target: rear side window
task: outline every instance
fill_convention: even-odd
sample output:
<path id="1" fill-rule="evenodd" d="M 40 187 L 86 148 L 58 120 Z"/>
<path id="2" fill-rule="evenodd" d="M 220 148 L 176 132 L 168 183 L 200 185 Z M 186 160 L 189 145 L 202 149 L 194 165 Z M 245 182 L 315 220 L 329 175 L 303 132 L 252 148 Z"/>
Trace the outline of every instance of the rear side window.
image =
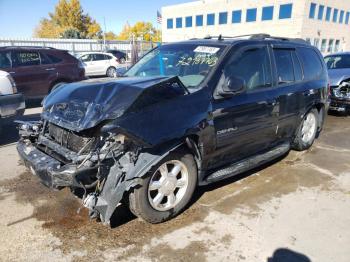
<path id="1" fill-rule="evenodd" d="M 113 58 L 113 57 L 108 55 L 104 55 L 105 59 L 105 60 L 109 60 Z"/>
<path id="2" fill-rule="evenodd" d="M 61 62 L 64 60 L 56 56 L 50 54 L 46 54 L 49 59 L 50 59 L 52 63 L 56 64 Z"/>
<path id="3" fill-rule="evenodd" d="M 271 65 L 266 46 L 262 48 L 256 48 L 248 50 L 242 53 L 239 57 L 228 64 L 225 69 L 225 76 L 229 75 L 238 78 L 244 79 L 246 84 L 247 90 L 253 90 L 272 86 Z"/>
<path id="4" fill-rule="evenodd" d="M 295 81 L 301 81 L 303 78 L 303 73 L 299 58 L 297 56 L 296 51 L 292 51 L 291 54 L 292 54 L 292 58 L 294 67 L 294 71 Z"/>
<path id="5" fill-rule="evenodd" d="M 10 52 L 0 52 L 0 68 L 7 68 L 11 67 Z"/>
<path id="6" fill-rule="evenodd" d="M 105 55 L 101 54 L 93 54 L 93 61 L 97 61 L 106 60 Z"/>
<path id="7" fill-rule="evenodd" d="M 13 60 L 15 66 L 31 66 L 40 65 L 40 57 L 38 52 L 26 51 L 15 51 L 13 55 L 14 55 Z"/>
<path id="8" fill-rule="evenodd" d="M 303 64 L 304 74 L 304 78 L 307 80 L 315 79 L 316 78 L 322 74 L 323 70 L 322 64 L 318 55 L 312 48 L 298 48 L 298 54 L 301 60 L 302 66 Z"/>
<path id="9" fill-rule="evenodd" d="M 294 82 L 295 80 L 294 75 L 293 62 L 292 57 L 291 50 L 283 49 L 274 49 L 274 55 L 276 63 L 278 82 L 280 84 Z"/>

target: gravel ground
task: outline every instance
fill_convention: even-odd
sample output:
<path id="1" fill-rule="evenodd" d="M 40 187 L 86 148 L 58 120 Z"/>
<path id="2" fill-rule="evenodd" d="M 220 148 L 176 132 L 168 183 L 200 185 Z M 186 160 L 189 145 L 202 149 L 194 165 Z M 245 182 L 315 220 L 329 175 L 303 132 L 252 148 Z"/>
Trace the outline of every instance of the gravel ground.
<path id="1" fill-rule="evenodd" d="M 93 261 L 284 261 L 328 261 L 346 262 L 350 261 L 350 137 L 350 118 L 335 116 L 328 116 L 323 134 L 310 151 L 304 152 L 290 152 L 286 157 L 259 169 L 219 183 L 201 188 L 197 191 L 192 204 L 183 214 L 168 222 L 157 225 L 150 225 L 133 217 L 124 206 L 120 206 L 112 220 L 111 228 L 88 219 L 86 209 L 77 212 L 81 205 L 79 200 L 73 197 L 68 190 L 50 191 L 39 183 L 37 178 L 30 174 L 19 161 L 14 144 L 18 138 L 14 127 L 5 128 L 0 139 L 0 201 L 2 208 L 0 215 L 0 233 L 2 240 L 0 247 L 0 261 L 85 261 L 89 259 Z M 25 119 L 35 119 L 39 117 L 40 108 L 34 108 L 26 111 Z"/>

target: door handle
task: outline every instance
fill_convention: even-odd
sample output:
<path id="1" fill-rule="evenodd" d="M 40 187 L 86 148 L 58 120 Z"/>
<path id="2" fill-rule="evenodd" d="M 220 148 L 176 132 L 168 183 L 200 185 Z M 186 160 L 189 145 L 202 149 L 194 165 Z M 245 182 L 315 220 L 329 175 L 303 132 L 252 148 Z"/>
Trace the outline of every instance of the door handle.
<path id="1" fill-rule="evenodd" d="M 44 70 L 48 71 L 52 71 L 56 69 L 57 68 L 48 68 Z"/>
<path id="2" fill-rule="evenodd" d="M 13 71 L 7 73 L 11 74 L 15 74 L 15 72 Z"/>

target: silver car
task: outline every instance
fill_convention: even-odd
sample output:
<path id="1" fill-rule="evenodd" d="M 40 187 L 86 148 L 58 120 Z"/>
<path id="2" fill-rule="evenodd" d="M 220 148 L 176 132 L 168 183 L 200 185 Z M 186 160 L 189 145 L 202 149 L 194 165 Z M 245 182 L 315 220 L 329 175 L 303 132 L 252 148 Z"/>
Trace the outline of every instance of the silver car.
<path id="1" fill-rule="evenodd" d="M 324 58 L 328 69 L 331 91 L 330 96 L 331 102 L 329 110 L 334 111 L 346 113 L 346 112 L 350 112 L 350 52 L 344 52 L 340 53 L 337 53 L 329 55 Z"/>

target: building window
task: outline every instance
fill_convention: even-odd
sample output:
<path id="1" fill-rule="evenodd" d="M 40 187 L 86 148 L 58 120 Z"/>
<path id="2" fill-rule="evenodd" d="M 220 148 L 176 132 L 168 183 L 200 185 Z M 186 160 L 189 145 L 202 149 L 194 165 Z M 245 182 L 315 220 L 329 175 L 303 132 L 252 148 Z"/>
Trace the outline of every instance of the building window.
<path id="1" fill-rule="evenodd" d="M 332 9 L 331 7 L 327 7 L 326 16 L 326 21 L 330 21 L 331 17 L 331 13 Z"/>
<path id="2" fill-rule="evenodd" d="M 207 14 L 207 25 L 214 25 L 215 21 L 215 14 Z"/>
<path id="3" fill-rule="evenodd" d="M 257 9 L 255 8 L 251 8 L 253 9 L 247 9 L 246 16 L 246 22 L 252 22 L 256 21 Z"/>
<path id="4" fill-rule="evenodd" d="M 338 9 L 334 9 L 333 16 L 333 22 L 337 22 L 338 18 Z"/>
<path id="5" fill-rule="evenodd" d="M 227 12 L 222 12 L 220 13 L 219 14 L 219 24 L 227 24 L 227 14 L 228 16 Z"/>
<path id="6" fill-rule="evenodd" d="M 176 28 L 182 28 L 182 18 L 176 18 Z"/>
<path id="7" fill-rule="evenodd" d="M 335 45 L 335 50 L 334 51 L 336 52 L 340 51 L 340 40 L 336 40 Z"/>
<path id="8" fill-rule="evenodd" d="M 282 4 L 284 5 L 280 5 L 279 14 L 279 19 L 286 19 L 291 18 L 292 14 L 292 12 L 293 4 Z"/>
<path id="9" fill-rule="evenodd" d="M 185 23 L 186 27 L 192 27 L 192 16 L 189 16 L 185 18 Z"/>
<path id="10" fill-rule="evenodd" d="M 197 15 L 196 18 L 196 26 L 203 26 L 203 15 Z"/>
<path id="11" fill-rule="evenodd" d="M 263 7 L 262 10 L 262 21 L 268 20 L 272 20 L 273 18 L 273 13 L 274 7 L 272 6 L 266 6 L 268 7 Z"/>
<path id="12" fill-rule="evenodd" d="M 320 5 L 318 11 L 318 20 L 322 20 L 323 18 L 324 9 L 324 5 Z"/>
<path id="13" fill-rule="evenodd" d="M 315 18 L 316 6 L 316 4 L 315 3 L 311 3 L 310 6 L 309 14 L 309 18 L 313 18 L 311 19 Z"/>
<path id="14" fill-rule="evenodd" d="M 325 52 L 326 51 L 327 41 L 326 39 L 322 39 L 321 46 L 321 50 L 320 48 L 321 52 Z"/>
<path id="15" fill-rule="evenodd" d="M 345 24 L 349 24 L 349 22 L 350 12 L 348 12 L 346 13 Z"/>
<path id="16" fill-rule="evenodd" d="M 344 18 L 344 11 L 342 10 L 341 9 L 339 19 L 339 23 L 341 23 L 342 25 Z"/>
<path id="17" fill-rule="evenodd" d="M 173 19 L 167 19 L 167 29 L 173 29 Z"/>
<path id="18" fill-rule="evenodd" d="M 318 48 L 319 48 L 319 39 L 317 38 L 314 39 L 314 44 L 313 45 Z"/>
<path id="19" fill-rule="evenodd" d="M 327 52 L 329 53 L 333 52 L 333 50 L 334 40 L 332 39 L 329 40 L 328 48 Z"/>
<path id="20" fill-rule="evenodd" d="M 241 23 L 241 21 L 242 11 L 240 10 L 236 10 L 232 12 L 232 23 Z"/>

